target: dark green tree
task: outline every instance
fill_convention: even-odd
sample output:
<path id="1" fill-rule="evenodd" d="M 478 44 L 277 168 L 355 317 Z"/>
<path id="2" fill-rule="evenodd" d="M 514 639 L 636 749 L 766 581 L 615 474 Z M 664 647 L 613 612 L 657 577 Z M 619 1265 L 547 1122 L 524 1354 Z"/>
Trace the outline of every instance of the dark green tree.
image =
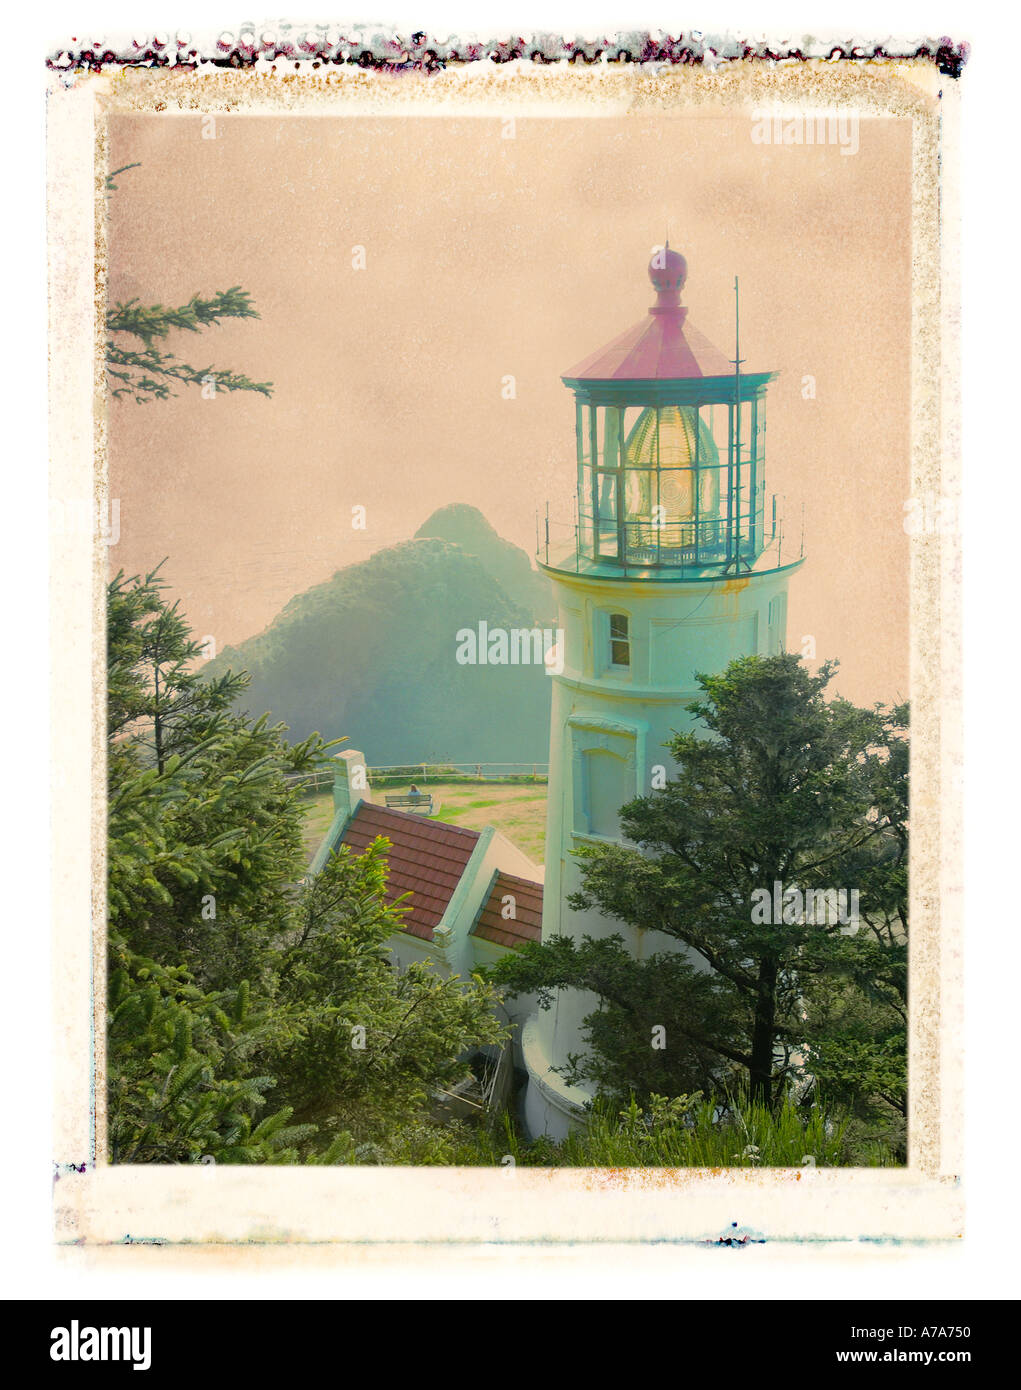
<path id="1" fill-rule="evenodd" d="M 698 676 L 705 697 L 690 705 L 703 729 L 674 737 L 669 746 L 680 772 L 667 786 L 622 808 L 621 825 L 627 844 L 581 847 L 582 888 L 571 903 L 676 939 L 710 980 L 699 992 L 683 965 L 672 966 L 679 986 L 672 1024 L 687 1054 L 677 1066 L 714 1056 L 723 1070 L 735 1063 L 743 1071 L 754 1103 L 771 1104 L 786 1077 L 805 1074 L 810 1036 L 818 1057 L 839 1057 L 821 1023 L 843 992 L 897 1013 L 906 991 L 906 920 L 907 766 L 905 709 L 860 709 L 844 700 L 823 697 L 836 666 L 828 662 L 813 676 L 795 655 L 739 658 L 719 676 Z M 494 976 L 512 990 L 535 989 L 542 975 L 550 988 L 566 983 L 564 947 L 552 943 L 530 949 L 499 966 Z M 819 920 L 799 907 L 798 894 L 858 890 L 862 923 L 856 934 L 835 915 Z M 605 992 L 608 947 L 574 947 L 572 984 L 595 990 L 610 1007 L 624 1007 L 613 992 Z M 614 978 L 651 981 L 652 975 L 619 962 Z M 878 1061 L 898 1045 L 889 1034 L 872 1040 Z M 640 988 L 627 989 L 628 1008 L 641 1002 Z M 601 1038 L 598 1021 L 589 1019 L 590 1042 Z M 780 913 L 772 911 L 777 884 L 781 895 Z M 599 1049 L 612 1049 L 612 1038 L 605 1035 Z"/>
<path id="2" fill-rule="evenodd" d="M 247 376 L 211 366 L 194 367 L 161 347 L 173 331 L 196 333 L 234 318 L 255 319 L 260 318 L 247 292 L 236 286 L 208 297 L 195 294 L 184 306 L 142 305 L 137 298 L 117 303 L 106 312 L 106 367 L 113 398 L 130 397 L 140 404 L 174 396 L 173 383 L 212 388 L 218 391 L 248 391 L 271 396 L 272 383 L 251 381 Z M 106 177 L 107 192 L 117 191 L 116 176 L 140 165 L 136 162 L 119 168 Z"/>
<path id="3" fill-rule="evenodd" d="M 246 674 L 227 671 L 214 680 L 201 676 L 194 667 L 205 654 L 202 644 L 195 640 L 177 602 L 167 606 L 159 578 L 160 565 L 141 581 L 126 581 L 122 571 L 114 578 L 109 591 L 108 621 L 111 626 L 108 713 L 108 731 L 112 739 L 131 732 L 133 749 L 147 749 L 160 773 L 164 770 L 168 757 L 225 727 L 225 716 L 249 682 Z"/>
<path id="4" fill-rule="evenodd" d="M 633 1095 L 645 1101 L 653 1095 L 677 1096 L 697 1091 L 719 1094 L 743 1062 L 742 1039 L 731 987 L 712 973 L 696 971 L 683 954 L 659 952 L 639 961 L 633 957 L 618 934 L 603 939 L 556 937 L 545 944 L 529 943 L 491 969 L 490 977 L 510 994 L 533 994 L 541 1008 L 551 1007 L 558 989 L 573 988 L 594 992 L 600 1003 L 584 1020 L 583 1037 L 588 1051 L 570 1056 L 564 1074 L 569 1083 L 594 1082 L 600 1095 L 612 1106 L 626 1104 Z M 650 1045 L 660 1029 L 667 1046 Z"/>
<path id="5" fill-rule="evenodd" d="M 210 365 L 195 367 L 160 346 L 174 330 L 195 333 L 233 318 L 259 319 L 248 292 L 237 286 L 205 298 L 196 294 L 183 306 L 143 305 L 136 299 L 117 303 L 106 313 L 106 364 L 113 398 L 129 396 L 139 403 L 165 399 L 175 394 L 171 386 L 175 382 L 229 392 L 246 391 L 271 396 L 273 383 L 252 381 L 249 377 Z"/>
<path id="6" fill-rule="evenodd" d="M 898 736 L 889 738 L 872 764 L 875 815 L 886 819 L 887 833 L 863 846 L 849 871 L 861 886 L 860 925 L 853 964 L 847 972 L 806 974 L 803 979 L 806 1020 L 805 1035 L 814 1090 L 845 1109 L 852 1118 L 850 1134 L 879 1140 L 906 1159 L 908 990 L 907 947 L 908 895 L 908 740 Z M 899 733 L 908 727 L 908 708 L 902 704 L 890 713 L 891 726 Z"/>
<path id="7" fill-rule="evenodd" d="M 184 619 L 166 600 L 158 574 L 127 580 L 119 574 L 109 587 L 108 1033 L 109 1131 L 114 1161 L 342 1161 L 356 1157 L 358 1142 L 386 1146 L 399 1126 L 427 1113 L 431 1094 L 465 1075 L 468 1053 L 503 1036 L 494 1015 L 492 989 L 477 981 L 446 981 L 425 968 L 400 974 L 391 966 L 385 942 L 400 925 L 402 908 L 385 903 L 385 842 L 360 858 L 341 853 L 314 880 L 307 876 L 303 807 L 292 774 L 319 766 L 328 748 L 317 735 L 291 746 L 284 729 L 227 708 L 248 678 L 228 673 L 209 683 L 187 667 L 197 652 Z"/>

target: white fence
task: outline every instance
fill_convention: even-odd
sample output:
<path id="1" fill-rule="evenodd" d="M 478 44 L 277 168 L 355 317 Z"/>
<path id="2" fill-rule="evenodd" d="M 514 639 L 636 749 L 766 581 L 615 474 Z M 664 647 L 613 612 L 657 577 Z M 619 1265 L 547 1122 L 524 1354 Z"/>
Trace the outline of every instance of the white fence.
<path id="1" fill-rule="evenodd" d="M 383 784 L 413 782 L 422 784 L 444 782 L 546 782 L 548 778 L 548 763 L 410 763 L 406 764 L 370 767 L 366 769 L 368 781 Z M 327 789 L 333 784 L 333 769 L 326 767 L 313 772 L 292 774 L 285 779 L 289 785 L 301 785 L 308 791 Z"/>

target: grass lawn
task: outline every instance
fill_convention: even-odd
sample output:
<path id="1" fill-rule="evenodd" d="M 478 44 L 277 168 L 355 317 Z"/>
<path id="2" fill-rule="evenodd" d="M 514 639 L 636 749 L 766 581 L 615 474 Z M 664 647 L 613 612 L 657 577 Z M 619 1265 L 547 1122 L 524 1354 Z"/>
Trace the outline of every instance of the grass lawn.
<path id="1" fill-rule="evenodd" d="M 473 783 L 430 784 L 422 789 L 430 794 L 440 809 L 435 819 L 473 829 L 493 825 L 536 863 L 543 864 L 547 791 L 545 782 L 532 784 Z M 305 837 L 310 856 L 314 853 L 333 818 L 332 792 L 322 792 L 308 798 Z M 379 789 L 374 796 L 382 805 L 385 791 L 398 792 L 407 791 L 406 787 Z"/>

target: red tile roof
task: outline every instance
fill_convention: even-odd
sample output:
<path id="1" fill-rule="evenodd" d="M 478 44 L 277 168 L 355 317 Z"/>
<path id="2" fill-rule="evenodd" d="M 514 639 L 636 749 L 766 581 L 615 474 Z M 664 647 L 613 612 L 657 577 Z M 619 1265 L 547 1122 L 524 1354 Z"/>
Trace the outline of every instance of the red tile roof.
<path id="1" fill-rule="evenodd" d="M 489 896 L 480 913 L 473 930 L 475 935 L 495 944 L 512 948 L 529 941 L 539 941 L 541 936 L 543 885 L 498 871 L 494 877 Z M 502 917 L 503 900 L 507 894 L 514 898 L 515 917 L 507 918 Z"/>
<path id="2" fill-rule="evenodd" d="M 391 902 L 405 892 L 412 892 L 410 911 L 404 916 L 404 930 L 422 940 L 432 940 L 434 927 L 439 924 L 479 839 L 479 832 L 431 820 L 414 812 L 405 812 L 361 802 L 343 832 L 340 842 L 361 853 L 380 835 L 390 840 L 387 901 Z"/>

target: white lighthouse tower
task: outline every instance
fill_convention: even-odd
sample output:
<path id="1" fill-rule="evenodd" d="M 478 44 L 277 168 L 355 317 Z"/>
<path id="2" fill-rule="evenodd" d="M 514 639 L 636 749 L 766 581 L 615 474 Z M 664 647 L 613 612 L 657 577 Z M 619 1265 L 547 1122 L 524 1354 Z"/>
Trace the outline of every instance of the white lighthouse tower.
<path id="1" fill-rule="evenodd" d="M 679 298 L 688 273 L 684 257 L 668 248 L 654 254 L 648 273 L 658 297 L 644 320 L 562 377 L 576 399 L 577 507 L 575 522 L 561 527 L 547 517 L 538 561 L 554 583 L 564 640 L 563 672 L 553 677 L 545 880 L 542 938 L 622 935 L 636 957 L 681 947 L 671 938 L 567 907 L 566 897 L 581 885 L 575 851 L 581 844 L 620 841 L 620 806 L 659 787 L 677 771 L 664 744 L 694 722 L 685 706 L 697 696 L 696 672 L 716 673 L 739 655 L 778 653 L 785 644 L 788 577 L 803 563 L 801 547 L 786 543 L 774 496 L 767 505 L 765 489 L 765 393 L 773 372 L 744 372 L 737 342 L 730 360 L 689 324 Z M 531 1133 L 563 1137 L 590 1096 L 560 1075 L 570 1053 L 584 1052 L 581 1022 L 598 1004 L 594 995 L 563 989 L 548 1012 L 540 1010 L 524 1025 L 522 1044 L 529 1077 L 525 1116 Z"/>

